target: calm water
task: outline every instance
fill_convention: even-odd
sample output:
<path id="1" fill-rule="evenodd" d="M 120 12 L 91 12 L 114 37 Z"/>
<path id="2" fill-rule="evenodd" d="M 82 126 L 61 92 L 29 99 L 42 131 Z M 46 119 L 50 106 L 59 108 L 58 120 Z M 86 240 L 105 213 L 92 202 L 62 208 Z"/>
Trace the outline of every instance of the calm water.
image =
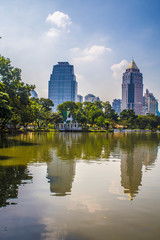
<path id="1" fill-rule="evenodd" d="M 160 135 L 148 133 L 129 133 L 131 134 L 117 133 L 113 134 L 99 133 L 29 133 L 26 135 L 10 136 L 6 135 L 0 137 L 0 239 L 3 240 L 28 240 L 32 239 L 37 240 L 41 239 L 50 240 L 129 240 L 160 240 Z"/>

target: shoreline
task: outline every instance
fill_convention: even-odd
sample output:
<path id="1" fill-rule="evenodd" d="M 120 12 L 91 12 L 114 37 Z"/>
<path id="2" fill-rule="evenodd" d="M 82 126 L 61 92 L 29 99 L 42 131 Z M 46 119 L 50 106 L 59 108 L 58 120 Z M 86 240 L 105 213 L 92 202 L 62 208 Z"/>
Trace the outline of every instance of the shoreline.
<path id="1" fill-rule="evenodd" d="M 19 134 L 26 133 L 24 134 L 29 133 L 35 133 L 39 132 L 37 133 L 50 132 L 83 132 L 81 133 L 86 132 L 97 132 L 114 133 L 130 133 L 137 132 L 156 133 L 160 133 L 160 131 L 158 130 L 154 131 L 147 129 L 146 130 L 140 129 L 119 129 L 121 130 L 117 129 L 109 130 L 101 129 L 103 130 L 94 129 L 90 129 L 86 130 L 88 129 L 80 130 L 75 130 L 69 131 L 71 130 L 62 131 L 54 129 L 49 129 L 33 130 L 29 130 L 31 129 L 25 130 L 17 130 L 13 129 L 15 130 L 0 130 L 0 134 L 14 134 L 18 133 Z"/>

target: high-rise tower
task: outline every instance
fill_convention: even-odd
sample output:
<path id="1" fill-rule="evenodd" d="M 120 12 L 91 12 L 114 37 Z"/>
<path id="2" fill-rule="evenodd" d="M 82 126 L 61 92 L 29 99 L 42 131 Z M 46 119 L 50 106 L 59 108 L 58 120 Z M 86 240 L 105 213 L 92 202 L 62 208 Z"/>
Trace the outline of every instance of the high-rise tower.
<path id="1" fill-rule="evenodd" d="M 58 62 L 58 64 L 53 66 L 53 70 L 51 76 L 50 75 L 49 88 L 49 98 L 53 101 L 54 105 L 53 111 L 55 112 L 57 108 L 58 105 L 64 102 L 69 101 L 73 101 L 75 102 L 77 98 L 77 86 L 76 77 L 74 74 L 74 67 L 67 62 Z"/>
<path id="2" fill-rule="evenodd" d="M 134 61 L 133 59 L 127 68 L 125 73 L 123 73 L 122 84 L 122 110 L 125 109 L 132 109 L 134 110 L 136 115 L 141 114 L 139 115 L 143 114 L 143 79 L 142 74 L 136 65 Z"/>

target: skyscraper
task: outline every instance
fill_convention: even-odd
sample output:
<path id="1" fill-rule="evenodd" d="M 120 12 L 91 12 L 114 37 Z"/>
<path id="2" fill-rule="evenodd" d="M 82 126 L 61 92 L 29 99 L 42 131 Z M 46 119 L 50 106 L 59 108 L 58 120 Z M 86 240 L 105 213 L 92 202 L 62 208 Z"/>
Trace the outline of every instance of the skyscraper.
<path id="1" fill-rule="evenodd" d="M 146 93 L 144 95 L 143 100 L 144 98 L 143 105 L 144 111 L 144 115 L 151 114 L 158 115 L 158 102 L 154 95 L 152 94 L 154 93 L 150 93 L 148 89 L 146 89 Z"/>
<path id="2" fill-rule="evenodd" d="M 112 103 L 112 107 L 118 115 L 120 114 L 121 110 L 121 99 L 114 99 Z"/>
<path id="3" fill-rule="evenodd" d="M 136 115 L 141 114 L 143 114 L 143 80 L 142 73 L 140 73 L 140 71 L 133 60 L 132 60 L 128 67 L 127 68 L 125 73 L 123 73 L 122 84 L 122 110 L 125 109 L 132 109 L 135 111 Z"/>
<path id="4" fill-rule="evenodd" d="M 58 105 L 63 103 L 64 102 L 69 101 L 73 101 L 75 102 L 77 98 L 77 86 L 76 77 L 74 74 L 74 67 L 67 62 L 58 62 L 58 64 L 53 66 L 53 70 L 51 76 L 50 75 L 49 88 L 49 98 L 53 101 L 54 105 L 53 110 L 55 112 L 57 108 Z"/>

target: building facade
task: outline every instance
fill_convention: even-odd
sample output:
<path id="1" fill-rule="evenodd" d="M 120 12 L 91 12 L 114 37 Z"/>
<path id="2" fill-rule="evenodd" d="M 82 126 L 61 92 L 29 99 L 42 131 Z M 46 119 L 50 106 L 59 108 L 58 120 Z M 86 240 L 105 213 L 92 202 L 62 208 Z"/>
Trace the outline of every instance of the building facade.
<path id="1" fill-rule="evenodd" d="M 158 113 L 158 102 L 154 95 L 152 94 L 154 93 L 150 93 L 148 89 L 146 89 L 146 93 L 144 94 L 143 103 L 144 115 L 152 114 L 154 115 L 158 115 L 159 111 Z"/>
<path id="2" fill-rule="evenodd" d="M 74 73 L 74 66 L 69 64 L 68 62 L 58 62 L 58 64 L 53 66 L 53 70 L 51 76 L 50 75 L 49 88 L 49 95 L 48 97 L 52 100 L 54 104 L 53 111 L 56 112 L 57 106 L 62 103 L 68 101 L 72 101 L 76 102 L 77 100 L 77 84 L 76 77 Z"/>
<path id="3" fill-rule="evenodd" d="M 85 102 L 91 102 L 100 101 L 100 98 L 99 97 L 95 97 L 93 94 L 89 94 L 85 96 Z"/>
<path id="4" fill-rule="evenodd" d="M 82 96 L 78 94 L 77 97 L 77 102 L 78 102 L 82 103 L 83 101 L 83 96 Z"/>
<path id="5" fill-rule="evenodd" d="M 143 78 L 142 74 L 133 60 L 131 61 L 124 74 L 123 72 L 122 85 L 122 110 L 125 109 L 132 109 L 134 110 L 136 115 L 142 115 L 143 113 Z"/>
<path id="6" fill-rule="evenodd" d="M 121 110 L 121 99 L 114 99 L 112 103 L 112 107 L 118 115 L 120 114 Z"/>
<path id="7" fill-rule="evenodd" d="M 34 90 L 33 90 L 30 92 L 31 96 L 31 97 L 36 98 L 38 98 L 38 95 L 36 91 Z"/>

